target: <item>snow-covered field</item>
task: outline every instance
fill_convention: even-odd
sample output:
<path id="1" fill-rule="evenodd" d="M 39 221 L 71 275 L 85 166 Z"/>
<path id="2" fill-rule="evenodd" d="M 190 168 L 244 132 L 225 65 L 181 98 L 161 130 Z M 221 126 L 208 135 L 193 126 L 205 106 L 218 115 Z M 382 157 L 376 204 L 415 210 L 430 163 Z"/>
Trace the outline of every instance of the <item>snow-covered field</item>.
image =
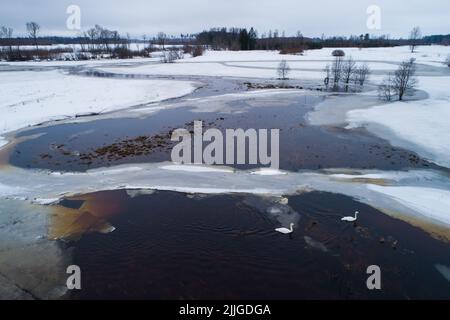
<path id="1" fill-rule="evenodd" d="M 347 57 L 352 57 L 356 60 L 369 61 L 377 61 L 381 62 L 390 61 L 400 62 L 412 58 L 416 58 L 418 63 L 434 65 L 437 63 L 441 64 L 447 57 L 450 52 L 450 47 L 440 46 L 422 46 L 417 48 L 416 52 L 411 53 L 408 46 L 400 46 L 402 47 L 384 48 L 325 48 L 318 50 L 311 50 L 305 51 L 303 55 L 281 55 L 276 51 L 240 51 L 236 52 L 220 51 L 209 52 L 201 57 L 193 58 L 200 62 L 237 61 L 255 61 L 255 55 L 257 55 L 260 61 L 267 61 L 284 59 L 288 61 L 297 60 L 301 61 L 313 60 L 320 61 L 333 59 L 332 52 L 337 49 L 341 49 L 345 52 Z"/>
<path id="2" fill-rule="evenodd" d="M 288 77 L 292 79 L 309 79 L 318 80 L 323 78 L 323 68 L 333 60 L 332 52 L 336 48 L 325 48 L 320 50 L 310 50 L 301 55 L 280 55 L 278 51 L 206 51 L 203 56 L 180 60 L 173 64 L 143 65 L 132 68 L 121 67 L 113 68 L 105 67 L 101 70 L 109 72 L 154 75 L 185 75 L 264 78 L 272 79 L 277 77 L 276 70 L 280 60 L 286 60 L 292 70 Z M 414 57 L 417 63 L 432 67 L 445 67 L 443 63 L 450 53 L 450 47 L 438 46 L 424 46 L 418 48 L 416 52 L 411 53 L 408 47 L 382 48 L 342 48 L 345 52 L 347 57 L 351 57 L 360 63 L 367 63 L 372 71 L 385 71 L 386 73 L 394 71 L 399 63 Z"/>
<path id="3" fill-rule="evenodd" d="M 119 64 L 136 64 L 141 63 L 156 62 L 160 61 L 159 53 L 154 53 L 154 56 L 150 58 L 116 59 L 101 59 L 85 60 L 63 61 L 50 60 L 50 61 L 45 60 L 41 61 L 35 61 L 13 62 L 4 62 L 0 61 L 0 66 L 17 67 L 64 67 L 87 66 L 93 67 L 95 66 L 99 66 Z"/>
<path id="4" fill-rule="evenodd" d="M 0 72 L 0 94 L 2 98 L 0 102 L 0 134 L 6 133 L 48 121 L 64 119 L 94 113 L 102 113 L 181 96 L 191 93 L 196 87 L 195 83 L 184 81 L 154 80 L 135 80 L 107 79 L 91 77 L 83 77 L 65 74 L 64 72 L 54 70 L 39 72 L 26 71 L 14 72 Z"/>
<path id="5" fill-rule="evenodd" d="M 448 168 L 450 168 L 450 77 L 419 77 L 419 88 L 427 93 L 429 97 L 423 100 L 400 102 L 379 105 L 369 109 L 354 110 L 347 113 L 350 127 L 354 127 L 367 125 L 370 130 L 384 138 L 389 139 L 393 144 L 412 149 L 419 153 L 420 155 Z"/>
<path id="6" fill-rule="evenodd" d="M 295 69 L 306 70 L 306 71 L 310 70 L 321 71 L 328 65 L 331 67 L 333 61 L 329 60 L 318 61 L 310 60 L 306 60 L 302 61 L 289 61 L 288 64 L 291 69 L 295 72 Z M 247 67 L 266 68 L 277 69 L 280 61 L 269 61 L 267 62 L 227 62 L 226 65 L 228 66 Z M 368 62 L 372 70 L 389 71 L 393 71 L 397 68 L 397 64 L 393 63 L 375 62 Z"/>

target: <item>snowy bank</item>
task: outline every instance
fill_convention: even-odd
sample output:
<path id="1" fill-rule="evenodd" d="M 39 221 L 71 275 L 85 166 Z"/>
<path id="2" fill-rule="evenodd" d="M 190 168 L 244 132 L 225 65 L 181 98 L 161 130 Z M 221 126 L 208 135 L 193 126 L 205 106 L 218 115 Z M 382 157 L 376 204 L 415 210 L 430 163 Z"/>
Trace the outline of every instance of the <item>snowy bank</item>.
<path id="1" fill-rule="evenodd" d="M 384 194 L 393 198 L 404 205 L 420 212 L 426 212 L 429 218 L 439 222 L 445 223 L 446 225 L 450 225 L 450 191 L 446 190 L 433 188 L 409 187 L 404 186 L 402 187 L 388 187 L 384 186 L 370 185 L 370 189 Z"/>
<path id="2" fill-rule="evenodd" d="M 351 56 L 353 59 L 362 61 L 383 63 L 385 67 L 387 62 L 396 62 L 398 63 L 411 58 L 415 58 L 418 63 L 434 66 L 446 67 L 442 64 L 450 53 L 450 47 L 446 46 L 432 45 L 434 46 L 418 46 L 413 54 L 408 46 L 403 46 L 388 48 L 326 48 L 315 50 L 307 50 L 301 55 L 280 55 L 278 51 L 206 51 L 204 55 L 196 58 L 186 59 L 186 61 L 207 62 L 234 62 L 255 61 L 264 62 L 279 61 L 283 59 L 287 61 L 309 61 L 307 62 L 333 60 L 332 52 L 337 49 L 341 49 L 345 52 L 347 57 Z"/>
<path id="3" fill-rule="evenodd" d="M 384 104 L 368 109 L 355 110 L 347 112 L 347 119 L 350 124 L 348 128 L 364 126 L 369 130 L 383 138 L 388 139 L 392 144 L 410 149 L 416 151 L 419 155 L 445 167 L 450 167 L 450 91 L 447 89 L 450 82 L 450 77 L 419 77 L 419 89 L 426 91 L 430 97 L 424 100 L 397 102 Z"/>
<path id="4" fill-rule="evenodd" d="M 181 81 L 157 80 L 110 79 L 106 78 L 83 77 L 68 75 L 58 71 L 31 72 L 25 71 L 21 72 L 0 72 L 0 95 L 2 99 L 0 103 L 0 134 L 14 131 L 26 127 L 49 121 L 71 118 L 76 116 L 107 112 L 185 95 L 194 91 L 196 87 L 193 82 Z M 0 147 L 6 143 L 0 138 Z"/>
<path id="5" fill-rule="evenodd" d="M 0 198 L 17 199 L 28 199 L 32 202 L 53 203 L 63 196 L 78 195 L 97 191 L 118 190 L 159 190 L 192 193 L 218 194 L 239 193 L 273 196 L 277 197 L 296 194 L 313 190 L 344 194 L 427 230 L 431 227 L 430 232 L 435 233 L 450 241 L 450 191 L 450 178 L 445 174 L 431 170 L 418 170 L 394 172 L 390 171 L 371 171 L 329 170 L 322 172 L 281 172 L 285 174 L 255 174 L 255 170 L 235 170 L 223 167 L 176 166 L 170 163 L 143 164 L 123 165 L 80 172 L 55 173 L 42 170 L 29 170 L 11 167 L 6 170 L 0 170 L 0 176 L 3 186 L 0 190 Z"/>

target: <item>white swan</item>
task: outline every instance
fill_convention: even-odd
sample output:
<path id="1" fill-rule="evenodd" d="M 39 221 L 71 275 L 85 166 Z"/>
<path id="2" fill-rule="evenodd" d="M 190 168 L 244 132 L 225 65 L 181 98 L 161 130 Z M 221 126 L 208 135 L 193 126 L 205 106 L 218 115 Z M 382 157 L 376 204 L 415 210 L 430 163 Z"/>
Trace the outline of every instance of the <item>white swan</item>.
<path id="1" fill-rule="evenodd" d="M 291 223 L 290 225 L 290 229 L 288 229 L 284 227 L 275 229 L 275 231 L 279 232 L 283 234 L 289 234 L 293 232 L 293 229 L 294 223 Z"/>
<path id="2" fill-rule="evenodd" d="M 342 221 L 351 222 L 353 222 L 357 220 L 357 217 L 359 213 L 357 210 L 355 213 L 355 216 L 354 217 L 350 216 L 344 217 L 340 220 Z"/>

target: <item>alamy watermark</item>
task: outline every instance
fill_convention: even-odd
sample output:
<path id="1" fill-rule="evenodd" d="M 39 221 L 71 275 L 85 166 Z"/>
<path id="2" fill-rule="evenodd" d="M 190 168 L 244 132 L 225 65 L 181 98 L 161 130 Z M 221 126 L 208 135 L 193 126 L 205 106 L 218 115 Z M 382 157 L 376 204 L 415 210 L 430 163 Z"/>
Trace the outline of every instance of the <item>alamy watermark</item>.
<path id="1" fill-rule="evenodd" d="M 66 14 L 70 15 L 69 16 L 66 20 L 66 25 L 67 29 L 72 30 L 81 30 L 81 8 L 77 5 L 69 5 L 66 10 Z"/>
<path id="2" fill-rule="evenodd" d="M 67 274 L 71 275 L 67 278 L 66 285 L 69 290 L 81 290 L 81 268 L 77 265 L 71 265 L 67 267 L 66 272 Z"/>
<path id="3" fill-rule="evenodd" d="M 377 265 L 372 265 L 367 268 L 366 273 L 370 275 L 366 281 L 366 285 L 369 290 L 381 290 L 381 268 Z"/>
<path id="4" fill-rule="evenodd" d="M 171 140 L 178 143 L 173 149 L 171 154 L 172 162 L 179 164 L 233 165 L 237 164 L 242 166 L 243 164 L 269 166 L 274 169 L 279 169 L 279 141 L 280 129 L 248 129 L 244 131 L 243 129 L 225 129 L 225 137 L 221 130 L 213 128 L 207 130 L 203 132 L 203 121 L 194 121 L 194 127 L 193 132 L 183 129 L 173 130 Z M 269 132 L 270 134 L 270 149 L 269 146 Z"/>
<path id="5" fill-rule="evenodd" d="M 368 16 L 367 20 L 366 25 L 369 30 L 380 30 L 381 28 L 381 8 L 377 5 L 371 5 L 367 8 L 366 12 Z"/>

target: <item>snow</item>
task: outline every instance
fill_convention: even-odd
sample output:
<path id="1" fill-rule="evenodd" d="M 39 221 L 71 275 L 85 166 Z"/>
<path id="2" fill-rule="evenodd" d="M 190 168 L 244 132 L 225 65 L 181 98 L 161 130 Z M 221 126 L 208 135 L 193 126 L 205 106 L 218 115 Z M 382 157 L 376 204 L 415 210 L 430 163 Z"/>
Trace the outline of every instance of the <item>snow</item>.
<path id="1" fill-rule="evenodd" d="M 42 198 L 37 198 L 33 200 L 32 203 L 36 204 L 45 205 L 49 205 L 54 204 L 59 202 L 61 200 L 58 198 L 48 198 L 50 199 Z"/>
<path id="2" fill-rule="evenodd" d="M 67 67 L 84 66 L 89 67 L 111 65 L 122 65 L 126 64 L 131 65 L 135 64 L 152 62 L 156 62 L 160 61 L 159 53 L 154 53 L 154 57 L 146 58 L 115 59 L 103 59 L 81 60 L 70 60 L 66 61 L 62 60 L 54 60 L 30 61 L 8 62 L 4 62 L 0 61 L 0 65 L 3 65 L 13 67 Z"/>
<path id="3" fill-rule="evenodd" d="M 8 197 L 9 196 L 14 195 L 23 191 L 23 189 L 22 188 L 18 186 L 14 187 L 8 185 L 2 184 L 0 181 L 0 195 Z"/>
<path id="4" fill-rule="evenodd" d="M 234 171 L 228 168 L 219 168 L 211 166 L 201 165 L 168 165 L 166 166 L 162 166 L 161 169 L 173 171 L 177 171 L 196 172 L 210 172 L 227 173 L 231 173 Z"/>
<path id="5" fill-rule="evenodd" d="M 67 278 L 66 267 L 71 264 L 70 251 L 64 250 L 58 242 L 48 240 L 47 236 L 49 215 L 51 214 L 50 207 L 33 205 L 20 199 L 14 200 L 10 199 L 0 201 L 0 241 L 1 245 L 0 264 L 0 299 L 31 298 L 36 299 L 56 299 L 62 296 L 67 290 L 65 283 Z"/>
<path id="6" fill-rule="evenodd" d="M 284 175 L 287 174 L 287 173 L 277 169 L 265 168 L 263 168 L 256 171 L 251 172 L 251 174 L 257 175 L 268 176 Z"/>
<path id="7" fill-rule="evenodd" d="M 365 126 L 370 130 L 384 138 L 389 139 L 392 144 L 411 149 L 417 152 L 423 157 L 445 167 L 450 167 L 450 92 L 447 87 L 450 82 L 450 77 L 419 77 L 419 89 L 426 91 L 430 97 L 423 100 L 388 103 L 366 109 L 349 111 L 347 114 L 347 119 L 350 124 L 348 128 L 352 128 L 360 126 Z"/>
<path id="8" fill-rule="evenodd" d="M 291 69 L 292 70 L 296 69 L 313 70 L 321 72 L 327 65 L 331 66 L 332 61 L 329 56 L 327 60 L 319 61 L 306 60 L 302 61 L 289 61 L 288 64 Z M 267 61 L 268 62 L 227 62 L 226 65 L 228 66 L 245 67 L 268 68 L 277 69 L 280 62 L 278 61 L 271 62 Z M 378 70 L 391 71 L 396 70 L 398 66 L 394 63 L 374 62 L 370 62 L 366 64 L 368 64 L 372 70 Z"/>
<path id="9" fill-rule="evenodd" d="M 87 77 L 83 77 L 65 74 L 59 71 L 46 71 L 40 72 L 23 71 L 19 72 L 0 72 L 0 95 L 2 99 L 0 103 L 0 134 L 49 121 L 70 118 L 80 115 L 94 113 L 102 113 L 181 96 L 191 93 L 196 87 L 194 83 L 186 81 L 117 79 Z M 0 145 L 5 145 L 5 140 L 0 138 Z"/>
<path id="10" fill-rule="evenodd" d="M 322 80 L 324 67 L 333 61 L 332 51 L 339 48 L 325 48 L 318 50 L 306 50 L 303 55 L 282 55 L 277 51 L 206 51 L 203 56 L 179 60 L 171 64 L 156 63 L 138 65 L 131 68 L 126 66 L 100 66 L 98 70 L 120 74 L 152 75 L 203 76 L 238 77 L 270 79 L 278 78 L 277 71 L 278 64 L 282 60 L 286 60 L 291 69 L 289 75 L 290 79 Z M 411 53 L 408 46 L 389 48 L 340 48 L 346 52 L 346 57 L 351 57 L 359 63 L 367 63 L 371 70 L 379 73 L 371 75 L 371 80 L 382 81 L 379 72 L 385 73 L 394 71 L 401 62 L 415 57 L 417 63 L 430 67 L 437 67 L 444 73 L 447 68 L 443 63 L 450 52 L 450 48 L 443 46 L 420 46 L 415 53 Z"/>
<path id="11" fill-rule="evenodd" d="M 90 170 L 86 172 L 55 174 L 42 170 L 33 170 L 10 167 L 6 170 L 0 170 L 0 197 L 20 199 L 41 199 L 42 203 L 48 204 L 64 196 L 110 190 L 158 190 L 191 193 L 217 194 L 240 193 L 280 197 L 314 190 L 344 194 L 388 213 L 395 212 L 397 217 L 417 221 L 424 221 L 443 228 L 450 227 L 450 179 L 446 173 L 432 170 L 390 171 L 380 171 L 362 170 L 354 172 L 349 170 L 317 172 L 313 171 L 287 172 L 278 176 L 254 174 L 256 170 L 237 170 L 226 167 L 211 170 L 207 167 L 195 166 L 180 166 L 167 162 L 124 165 Z M 358 177 L 389 179 L 389 185 L 383 185 L 369 179 L 353 179 Z M 443 235 L 450 240 L 450 232 Z"/>
<path id="12" fill-rule="evenodd" d="M 279 61 L 283 59 L 287 61 L 333 61 L 332 52 L 337 49 L 341 49 L 346 53 L 346 57 L 351 57 L 356 60 L 371 62 L 383 63 L 383 69 L 386 61 L 399 62 L 412 58 L 416 59 L 417 63 L 421 63 L 433 66 L 439 66 L 444 67 L 443 63 L 450 53 L 450 47 L 434 45 L 435 46 L 419 46 L 414 53 L 411 53 L 408 46 L 404 46 L 389 48 L 325 48 L 317 50 L 306 50 L 303 55 L 280 55 L 278 51 L 206 51 L 204 55 L 199 57 L 188 59 L 188 61 L 203 62 L 221 62 L 225 61 L 232 62 Z"/>
<path id="13" fill-rule="evenodd" d="M 131 68 L 125 67 L 103 67 L 98 69 L 101 71 L 119 74 L 148 75 L 160 75 L 167 76 L 171 75 L 182 76 L 192 76 L 235 77 L 245 77 L 270 79 L 278 77 L 276 68 L 274 69 L 268 69 L 248 68 L 236 66 L 231 66 L 221 63 L 192 63 L 180 61 L 176 63 L 143 65 Z M 292 78 L 297 78 L 304 77 L 314 79 L 319 79 L 323 76 L 320 73 L 312 71 L 293 71 L 288 75 Z M 256 55 L 253 59 L 259 59 Z"/>
<path id="14" fill-rule="evenodd" d="M 165 164 L 121 166 L 80 173 L 59 173 L 12 170 L 0 173 L 0 195 L 26 199 L 43 204 L 50 204 L 63 195 L 97 190 L 128 189 L 155 189 L 194 193 L 245 193 L 283 195 L 311 189 L 345 194 L 356 198 L 365 203 L 444 224 L 450 224 L 445 212 L 450 212 L 449 180 L 431 171 L 397 172 L 361 172 L 357 173 L 339 172 L 308 172 L 294 173 L 268 169 L 236 171 L 231 168 Z M 394 144 L 405 147 L 444 166 L 450 167 L 450 125 L 448 121 L 450 113 L 447 69 L 441 63 L 450 51 L 448 47 L 433 46 L 419 48 L 417 53 L 411 54 L 408 47 L 367 49 L 345 48 L 347 55 L 367 63 L 381 74 L 395 68 L 397 63 L 414 56 L 419 63 L 429 66 L 436 76 L 420 75 L 419 88 L 428 94 L 427 98 L 387 104 L 377 101 L 373 92 L 325 99 L 329 104 L 321 107 L 332 107 L 337 103 L 350 105 L 344 111 L 339 123 L 349 122 L 349 128 L 364 126 Z M 187 94 L 195 90 L 195 83 L 188 81 L 97 78 L 69 75 L 57 70 L 35 72 L 27 71 L 1 73 L 0 134 L 51 120 L 69 118 L 77 115 L 118 110 Z M 294 70 L 291 77 L 319 79 L 323 76 L 320 68 L 331 60 L 331 48 L 307 51 L 304 55 L 280 55 L 274 51 L 235 52 L 225 51 L 206 52 L 202 57 L 188 58 L 173 64 L 163 64 L 147 59 L 91 61 L 84 67 L 111 72 L 129 74 L 196 75 L 275 78 L 277 65 L 282 58 L 288 60 Z M 236 93 L 186 100 L 192 102 L 194 108 L 205 112 L 228 111 L 230 98 L 249 101 L 244 108 L 240 106 L 239 111 L 270 104 L 270 99 L 284 99 L 291 95 L 298 94 L 298 90 L 260 90 L 252 92 Z M 134 113 L 159 111 L 160 106 L 156 105 L 133 110 Z M 371 179 L 388 179 L 389 187 Z M 32 62 L 34 66 L 57 62 Z M 0 147 L 6 141 L 0 137 Z M 257 96 L 258 102 L 250 103 Z M 29 175 L 35 180 L 32 184 Z"/>
<path id="15" fill-rule="evenodd" d="M 307 50 L 301 55 L 280 55 L 278 51 L 209 51 L 205 51 L 204 55 L 198 57 L 185 59 L 186 62 L 253 62 L 257 61 L 264 62 L 279 61 L 283 59 L 287 61 L 321 61 L 332 60 L 332 50 L 340 49 L 345 52 L 347 57 L 351 56 L 356 60 L 360 60 L 370 62 L 377 62 L 386 67 L 386 60 L 396 62 L 400 62 L 407 59 L 414 58 L 420 63 L 432 66 L 439 66 L 443 67 L 443 63 L 450 53 L 450 47 L 446 46 L 433 45 L 431 46 L 418 46 L 412 54 L 408 46 L 404 46 L 388 48 L 326 48 L 315 50 Z M 5 64 L 18 65 L 46 65 L 50 63 L 62 63 L 59 61 L 47 61 L 33 62 L 5 62 Z M 90 61 L 66 62 L 69 63 L 80 63 L 84 64 L 93 62 L 100 63 L 113 63 L 127 60 L 96 60 Z M 65 48 L 70 48 L 81 49 L 76 45 L 59 45 L 55 46 L 42 46 L 40 47 L 46 49 Z M 146 58 L 137 58 L 133 59 L 128 59 L 128 61 L 138 60 L 145 61 Z M 153 52 L 152 56 L 157 56 L 160 52 Z M 137 49 L 137 45 L 132 43 L 133 49 Z M 139 43 L 139 47 L 142 49 L 143 45 Z M 34 50 L 34 47 L 29 48 Z"/>
<path id="16" fill-rule="evenodd" d="M 427 217 L 450 226 L 450 191 L 446 190 L 433 188 L 399 186 L 389 187 L 383 187 L 375 185 L 369 185 L 368 188 L 386 195 L 393 198 L 400 203 L 410 208 L 411 208 Z"/>
<path id="17" fill-rule="evenodd" d="M 450 47 L 434 45 L 432 46 L 421 46 L 417 47 L 414 53 L 411 53 L 409 46 L 404 46 L 388 48 L 364 48 L 360 50 L 359 48 L 340 48 L 345 52 L 347 57 L 351 56 L 353 59 L 371 62 L 375 61 L 380 62 L 390 61 L 398 63 L 415 57 L 417 63 L 433 66 L 436 66 L 446 68 L 443 64 L 450 52 Z M 331 56 L 331 52 L 338 48 L 323 48 L 325 49 L 317 50 L 307 51 L 307 56 L 305 58 L 321 60 L 327 57 Z"/>
<path id="18" fill-rule="evenodd" d="M 426 230 L 435 231 L 429 224 L 445 229 L 443 236 L 450 240 L 450 178 L 447 172 L 434 170 L 382 171 L 340 169 L 292 172 L 269 169 L 236 170 L 232 168 L 166 163 L 146 163 L 103 168 L 82 172 L 57 172 L 24 169 L 7 166 L 0 171 L 0 238 L 2 244 L 0 259 L 0 273 L 8 276 L 7 281 L 0 276 L 0 294 L 16 282 L 38 297 L 60 297 L 67 261 L 57 244 L 44 239 L 48 229 L 49 205 L 58 202 L 63 196 L 108 190 L 127 189 L 130 196 L 150 193 L 156 190 L 211 194 L 242 193 L 279 197 L 315 190 L 343 194 L 409 222 L 413 221 Z M 443 166 L 450 167 L 450 98 L 448 69 L 441 64 L 450 52 L 450 47 L 418 47 L 418 53 L 411 54 L 408 47 L 370 49 L 344 48 L 345 52 L 356 60 L 367 62 L 379 75 L 370 79 L 378 79 L 380 74 L 396 68 L 396 64 L 412 56 L 438 74 L 434 77 L 420 75 L 419 88 L 429 95 L 424 99 L 386 104 L 377 101 L 373 92 L 344 97 L 340 95 L 325 100 L 321 107 L 336 110 L 339 105 L 348 105 L 343 113 L 337 112 L 334 118 L 340 124 L 348 122 L 350 128 L 362 126 L 397 145 L 405 147 Z M 161 109 L 160 105 L 148 106 L 146 104 L 184 95 L 193 91 L 197 85 L 191 81 L 121 79 L 85 77 L 66 74 L 59 70 L 37 71 L 0 71 L 0 148 L 8 142 L 1 135 L 29 126 L 52 120 L 70 118 L 80 114 L 101 113 L 143 105 L 147 106 L 117 113 L 119 117 L 141 112 L 150 113 Z M 279 55 L 276 51 L 234 52 L 226 51 L 208 52 L 202 57 L 188 58 L 173 64 L 154 63 L 159 59 L 104 60 L 96 61 L 4 63 L 12 67 L 24 65 L 32 67 L 76 66 L 125 74 L 221 76 L 270 79 L 276 77 L 276 69 L 281 59 L 288 60 L 292 70 L 292 78 L 322 79 L 322 67 L 332 60 L 330 48 L 308 51 L 303 55 Z M 193 109 L 204 112 L 244 112 L 250 108 L 271 105 L 271 99 L 283 100 L 299 94 L 297 90 L 262 90 L 186 100 L 192 102 Z M 233 99 L 246 100 L 245 104 L 233 109 L 228 102 Z M 44 287 L 40 277 L 49 278 L 56 275 L 50 287 Z M 280 198 L 279 203 L 288 205 L 288 198 Z M 280 208 L 274 207 L 273 214 L 280 214 Z M 39 275 L 31 271 L 42 270 Z"/>
<path id="19" fill-rule="evenodd" d="M 8 141 L 0 136 L 0 149 L 8 143 Z"/>
<path id="20" fill-rule="evenodd" d="M 82 50 L 83 47 L 86 47 L 86 45 L 83 46 L 79 44 L 53 44 L 51 45 L 39 45 L 39 49 L 45 50 L 66 49 L 72 49 L 78 51 Z M 128 45 L 130 45 L 130 50 L 131 50 L 135 51 L 139 49 L 142 50 L 143 48 L 148 46 L 148 43 L 136 42 L 132 42 Z M 19 46 L 20 50 L 35 50 L 35 46 L 33 45 L 23 45 Z M 182 47 L 182 45 L 167 45 L 166 43 L 165 48 Z M 156 44 L 152 44 L 152 48 L 160 48 L 163 46 Z M 1 49 L 4 46 L 0 46 Z"/>
<path id="21" fill-rule="evenodd" d="M 436 264 L 435 267 L 444 278 L 450 283 L 450 268 L 444 265 L 438 264 Z"/>
<path id="22" fill-rule="evenodd" d="M 195 194 L 232 194 L 234 193 L 239 194 L 243 194 L 266 195 L 278 194 L 281 192 L 278 190 L 267 188 L 252 188 L 248 189 L 232 188 L 205 187 L 201 188 L 202 187 L 186 187 L 180 186 L 176 187 L 169 185 L 156 185 L 152 189 L 163 191 L 171 191 L 184 193 Z"/>
<path id="23" fill-rule="evenodd" d="M 153 58 L 115 59 L 80 61 L 55 61 L 5 62 L 4 65 L 17 66 L 80 66 L 97 67 L 104 71 L 121 74 L 171 75 L 188 76 L 225 76 L 230 77 L 277 78 L 276 68 L 281 60 L 286 60 L 292 70 L 288 77 L 295 79 L 311 79 L 316 80 L 324 78 L 322 69 L 333 60 L 332 51 L 336 49 L 343 49 L 347 57 L 351 57 L 357 61 L 367 63 L 372 70 L 387 72 L 395 70 L 398 63 L 415 57 L 417 63 L 432 67 L 439 67 L 444 71 L 447 67 L 443 64 L 450 52 L 450 47 L 437 46 L 419 46 L 415 52 L 411 53 L 408 46 L 388 48 L 325 48 L 318 50 L 306 50 L 303 55 L 282 55 L 277 51 L 205 51 L 203 56 L 192 58 L 188 55 L 183 59 L 171 64 L 158 63 L 160 52 L 152 53 Z M 373 78 L 379 80 L 377 75 L 373 75 Z"/>

